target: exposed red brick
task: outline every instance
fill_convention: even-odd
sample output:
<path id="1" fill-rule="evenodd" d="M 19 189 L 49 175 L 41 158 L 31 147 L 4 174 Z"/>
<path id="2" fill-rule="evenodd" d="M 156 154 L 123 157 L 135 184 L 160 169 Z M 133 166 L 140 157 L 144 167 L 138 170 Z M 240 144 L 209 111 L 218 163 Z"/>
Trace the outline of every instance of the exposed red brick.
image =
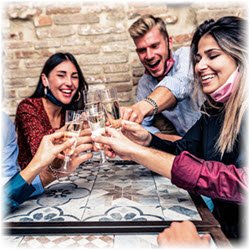
<path id="1" fill-rule="evenodd" d="M 79 13 L 81 11 L 81 7 L 71 7 L 63 6 L 61 7 L 49 7 L 46 9 L 46 13 L 47 15 L 54 14 L 66 14 Z"/>
<path id="2" fill-rule="evenodd" d="M 173 37 L 174 41 L 174 43 L 180 43 L 180 44 L 191 41 L 192 37 L 192 34 L 185 34 L 181 35 L 178 35 Z"/>
<path id="3" fill-rule="evenodd" d="M 50 16 L 46 15 L 41 15 L 43 16 L 39 16 L 34 19 L 34 24 L 36 27 L 51 26 L 53 23 L 52 18 Z"/>
<path id="4" fill-rule="evenodd" d="M 15 52 L 16 58 L 21 58 L 19 59 L 24 58 L 30 58 L 39 56 L 39 52 L 37 51 L 17 51 Z"/>

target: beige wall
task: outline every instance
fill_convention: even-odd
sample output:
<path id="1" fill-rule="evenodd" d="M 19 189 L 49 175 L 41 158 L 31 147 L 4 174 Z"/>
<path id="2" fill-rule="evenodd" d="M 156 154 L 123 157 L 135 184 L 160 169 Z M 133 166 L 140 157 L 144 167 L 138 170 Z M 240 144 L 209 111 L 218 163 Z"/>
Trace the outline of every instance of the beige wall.
<path id="1" fill-rule="evenodd" d="M 195 3 L 169 4 L 165 4 L 161 2 L 154 4 L 144 4 L 137 2 L 124 2 L 116 5 L 111 2 L 107 4 L 98 4 L 98 0 L 92 4 L 81 1 L 76 1 L 71 4 L 68 2 L 58 5 L 44 4 L 40 1 L 32 1 L 15 4 L 4 4 L 3 9 L 3 61 L 2 59 L 4 93 L 5 93 L 3 108 L 7 113 L 14 117 L 18 103 L 24 98 L 32 94 L 36 86 L 41 69 L 44 63 L 51 54 L 61 51 L 68 51 L 75 55 L 91 88 L 96 88 L 113 85 L 117 86 L 121 103 L 127 105 L 133 103 L 138 80 L 143 73 L 143 69 L 134 50 L 134 45 L 128 33 L 128 28 L 140 15 L 148 13 L 161 17 L 166 21 L 168 31 L 173 37 L 175 48 L 185 45 L 189 45 L 195 27 L 204 20 L 210 18 L 218 18 L 225 15 L 247 16 L 246 5 L 240 1 L 228 3 L 224 2 L 215 4 L 204 3 L 200 4 Z"/>

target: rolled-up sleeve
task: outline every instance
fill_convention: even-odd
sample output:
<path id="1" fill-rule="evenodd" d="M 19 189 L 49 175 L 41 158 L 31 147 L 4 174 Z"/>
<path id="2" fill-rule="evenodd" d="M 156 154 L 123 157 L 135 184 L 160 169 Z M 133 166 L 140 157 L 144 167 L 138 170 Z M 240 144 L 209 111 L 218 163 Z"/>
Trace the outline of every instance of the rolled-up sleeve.
<path id="1" fill-rule="evenodd" d="M 174 55 L 175 63 L 174 69 L 171 72 L 171 74 L 166 75 L 159 83 L 156 87 L 165 87 L 169 89 L 176 98 L 179 101 L 184 100 L 183 99 L 192 94 L 193 88 L 193 74 L 192 69 L 189 58 L 190 58 L 190 49 L 187 47 L 183 47 L 176 51 Z"/>
<path id="2" fill-rule="evenodd" d="M 153 126 L 154 118 L 154 116 L 147 116 L 149 117 L 145 117 L 141 124 L 146 130 L 153 134 L 160 132 L 161 131 L 157 128 Z"/>
<path id="3" fill-rule="evenodd" d="M 182 188 L 193 192 L 197 194 L 209 196 L 209 197 L 233 202 L 242 203 L 246 202 L 247 197 L 247 177 L 246 173 L 245 168 L 237 168 L 233 165 L 226 165 L 220 162 L 216 161 L 206 161 L 198 158 L 186 151 L 183 151 L 180 155 L 176 156 L 175 160 L 174 160 L 171 173 L 172 177 L 171 179 L 172 183 Z"/>

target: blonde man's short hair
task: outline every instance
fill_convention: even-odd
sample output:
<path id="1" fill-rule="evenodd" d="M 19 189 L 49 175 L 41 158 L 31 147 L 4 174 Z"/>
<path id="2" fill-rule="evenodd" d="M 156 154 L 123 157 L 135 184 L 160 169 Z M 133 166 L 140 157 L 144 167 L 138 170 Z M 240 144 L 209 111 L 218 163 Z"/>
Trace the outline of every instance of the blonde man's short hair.
<path id="1" fill-rule="evenodd" d="M 168 41 L 169 40 L 169 36 L 167 31 L 166 26 L 164 22 L 161 18 L 157 17 L 152 16 L 154 15 L 150 15 L 146 14 L 148 15 L 144 15 L 132 24 L 129 29 L 130 36 L 134 39 L 142 37 L 154 27 L 157 27 L 160 32 L 163 36 L 165 39 L 166 37 Z"/>

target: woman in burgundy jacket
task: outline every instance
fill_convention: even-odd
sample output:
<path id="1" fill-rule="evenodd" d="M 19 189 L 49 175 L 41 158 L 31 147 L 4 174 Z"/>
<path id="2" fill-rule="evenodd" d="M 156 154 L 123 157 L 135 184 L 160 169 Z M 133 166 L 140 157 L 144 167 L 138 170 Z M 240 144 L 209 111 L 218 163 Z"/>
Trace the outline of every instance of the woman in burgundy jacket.
<path id="1" fill-rule="evenodd" d="M 51 134 L 60 129 L 65 123 L 65 110 L 70 109 L 76 110 L 84 108 L 84 100 L 83 91 L 89 89 L 78 63 L 73 55 L 69 53 L 62 53 L 58 52 L 50 56 L 45 63 L 40 75 L 36 89 L 32 96 L 21 101 L 17 109 L 15 124 L 17 129 L 18 137 L 18 144 L 20 152 L 18 158 L 18 163 L 23 170 L 29 163 L 36 152 L 44 135 Z"/>

